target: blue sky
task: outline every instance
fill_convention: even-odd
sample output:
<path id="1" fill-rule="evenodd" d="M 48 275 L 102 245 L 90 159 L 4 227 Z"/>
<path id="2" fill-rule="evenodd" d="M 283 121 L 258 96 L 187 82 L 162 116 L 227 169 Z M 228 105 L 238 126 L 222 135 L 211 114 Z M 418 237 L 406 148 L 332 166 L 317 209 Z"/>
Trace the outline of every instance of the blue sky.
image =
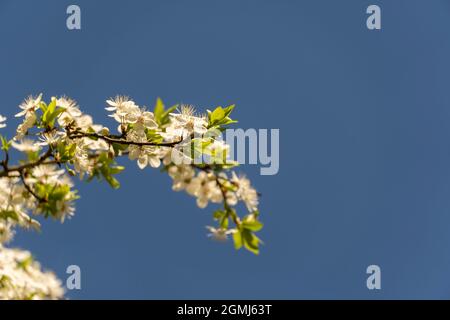
<path id="1" fill-rule="evenodd" d="M 300 298 L 450 298 L 450 95 L 449 84 L 450 64 L 450 3 L 444 0 L 418 1 L 311 0 L 307 1 L 42 1 L 2 0 L 0 6 L 0 84 L 2 101 L 0 112 L 12 119 L 21 100 L 29 94 L 42 92 L 47 96 L 66 94 L 77 100 L 84 111 L 94 116 L 96 122 L 111 123 L 104 110 L 104 100 L 119 93 L 131 96 L 140 104 L 152 106 L 158 96 L 169 104 L 182 102 L 196 105 L 200 110 L 235 103 L 240 128 L 280 128 L 280 172 L 274 176 L 259 176 L 259 166 L 242 167 L 263 195 L 260 209 L 266 226 L 260 235 L 266 243 L 258 257 L 245 252 L 235 252 L 230 243 L 224 245 L 207 240 L 204 226 L 210 223 L 212 207 L 202 211 L 188 195 L 172 192 L 170 179 L 156 170 L 139 171 L 135 163 L 125 161 L 128 170 L 121 176 L 122 188 L 117 192 L 100 183 L 78 183 L 81 196 L 75 217 L 62 225 L 52 221 L 44 222 L 42 234 L 20 231 L 12 245 L 30 249 L 46 268 L 52 269 L 64 280 L 67 265 L 78 264 L 82 271 L 82 290 L 67 292 L 69 299 L 116 298 L 135 299 Z M 369 291 L 366 287 L 366 266 L 377 263 L 382 269 L 382 291 Z M 82 31 L 66 30 L 66 7 L 76 2 L 82 9 Z M 379 4 L 382 10 L 382 31 L 368 31 L 365 11 L 369 4 Z"/>

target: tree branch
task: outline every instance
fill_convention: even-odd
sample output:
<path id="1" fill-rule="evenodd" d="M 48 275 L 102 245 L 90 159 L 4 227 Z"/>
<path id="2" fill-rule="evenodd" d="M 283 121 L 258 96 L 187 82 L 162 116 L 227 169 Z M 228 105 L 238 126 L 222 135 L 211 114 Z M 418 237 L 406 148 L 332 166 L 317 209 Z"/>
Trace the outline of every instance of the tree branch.
<path id="1" fill-rule="evenodd" d="M 59 163 L 55 160 L 49 161 L 45 161 L 50 158 L 52 154 L 52 150 L 50 147 L 45 154 L 41 155 L 39 159 L 33 162 L 27 163 L 22 165 L 11 167 L 8 168 L 3 171 L 0 172 L 0 177 L 5 177 L 9 176 L 9 173 L 13 172 L 17 172 L 22 173 L 24 170 L 36 167 L 36 166 L 43 165 L 55 164 Z"/>
<path id="2" fill-rule="evenodd" d="M 139 142 L 129 141 L 121 138 L 103 135 L 95 133 L 89 133 L 77 131 L 75 132 L 68 132 L 68 137 L 71 139 L 83 138 L 84 137 L 101 139 L 109 143 L 115 143 L 125 145 L 148 146 L 171 147 L 173 147 L 181 143 L 185 139 L 181 139 L 176 142 L 165 143 L 145 142 Z"/>
<path id="3" fill-rule="evenodd" d="M 20 178 L 26 190 L 34 197 L 40 202 L 47 202 L 47 200 L 37 195 L 27 183 L 26 183 L 23 170 L 21 171 L 20 172 Z"/>

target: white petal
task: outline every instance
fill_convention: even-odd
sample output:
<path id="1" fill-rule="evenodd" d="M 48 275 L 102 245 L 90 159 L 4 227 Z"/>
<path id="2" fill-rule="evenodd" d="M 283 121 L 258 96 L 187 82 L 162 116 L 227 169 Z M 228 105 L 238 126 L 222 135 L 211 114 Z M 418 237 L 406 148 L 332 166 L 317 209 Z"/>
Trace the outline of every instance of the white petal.
<path id="1" fill-rule="evenodd" d="M 116 107 L 117 107 L 117 103 L 112 100 L 106 100 L 106 103 L 111 106 Z"/>
<path id="2" fill-rule="evenodd" d="M 20 117 L 26 114 L 27 112 L 27 110 L 24 110 L 20 112 L 16 114 L 15 113 L 15 117 Z"/>
<path id="3" fill-rule="evenodd" d="M 197 203 L 198 207 L 203 209 L 204 208 L 208 205 L 208 200 L 209 199 L 201 197 L 203 198 L 197 198 Z"/>
<path id="4" fill-rule="evenodd" d="M 129 149 L 129 158 L 130 160 L 134 160 L 138 158 L 140 156 L 140 152 L 139 148 L 138 148 L 134 146 L 130 146 Z"/>
<path id="5" fill-rule="evenodd" d="M 147 128 L 152 129 L 154 129 L 158 127 L 157 123 L 154 120 L 150 119 L 146 119 L 144 122 L 144 124 Z"/>
<path id="6" fill-rule="evenodd" d="M 138 160 L 138 166 L 140 169 L 144 169 L 147 166 L 148 162 L 148 156 L 141 156 Z"/>
<path id="7" fill-rule="evenodd" d="M 154 168 L 158 168 L 160 166 L 161 162 L 159 158 L 157 157 L 149 157 L 148 159 L 150 166 Z"/>

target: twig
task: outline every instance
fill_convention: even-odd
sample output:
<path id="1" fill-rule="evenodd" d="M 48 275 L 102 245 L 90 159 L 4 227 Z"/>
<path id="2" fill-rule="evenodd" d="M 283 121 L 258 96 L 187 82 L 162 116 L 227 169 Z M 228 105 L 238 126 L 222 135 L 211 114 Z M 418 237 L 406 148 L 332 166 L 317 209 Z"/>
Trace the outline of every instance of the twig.
<path id="1" fill-rule="evenodd" d="M 56 164 L 59 162 L 55 160 L 49 161 L 45 161 L 50 158 L 52 154 L 52 150 L 50 147 L 45 154 L 41 155 L 39 159 L 33 162 L 28 163 L 21 165 L 13 167 L 10 167 L 0 172 L 0 177 L 5 177 L 9 176 L 9 173 L 14 172 L 18 172 L 20 173 L 27 169 L 33 168 L 40 165 L 45 164 L 45 165 L 52 164 Z"/>
<path id="2" fill-rule="evenodd" d="M 107 136 L 95 133 L 87 133 L 78 131 L 73 133 L 68 132 L 68 136 L 70 139 L 74 139 L 86 137 L 93 138 L 101 139 L 107 142 L 111 143 L 115 143 L 125 145 L 148 146 L 172 147 L 173 147 L 183 142 L 183 138 L 176 142 L 165 143 L 145 142 L 138 142 L 130 141 L 120 138 L 116 138 L 111 136 Z"/>
<path id="3" fill-rule="evenodd" d="M 24 173 L 23 171 L 20 171 L 20 178 L 26 190 L 34 197 L 40 202 L 47 202 L 47 200 L 37 195 L 32 189 L 26 182 L 25 180 Z"/>

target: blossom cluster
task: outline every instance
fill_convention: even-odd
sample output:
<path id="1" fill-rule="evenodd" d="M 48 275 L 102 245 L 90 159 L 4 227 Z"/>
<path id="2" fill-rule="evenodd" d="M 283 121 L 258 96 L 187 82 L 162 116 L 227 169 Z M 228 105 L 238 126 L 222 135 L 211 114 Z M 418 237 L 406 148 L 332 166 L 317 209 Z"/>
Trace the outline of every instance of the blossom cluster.
<path id="1" fill-rule="evenodd" d="M 34 260 L 30 252 L 17 249 L 11 249 L 0 246 L 0 300 L 31 300 L 46 299 L 62 299 L 64 292 L 61 283 L 53 273 L 42 271 L 39 263 Z"/>
<path id="2" fill-rule="evenodd" d="M 83 113 L 75 101 L 67 97 L 53 97 L 46 104 L 42 95 L 29 97 L 19 106 L 21 110 L 15 116 L 22 119 L 12 140 L 0 135 L 4 159 L 1 163 L 0 178 L 0 246 L 12 238 L 16 226 L 39 229 L 39 216 L 49 217 L 63 222 L 75 214 L 74 202 L 78 197 L 71 177 L 76 176 L 85 181 L 96 179 L 103 180 L 116 189 L 121 186 L 116 176 L 125 169 L 117 164 L 116 159 L 125 156 L 136 163 L 140 169 L 161 167 L 172 179 L 174 191 L 184 191 L 196 198 L 197 207 L 205 208 L 210 204 L 223 204 L 214 210 L 213 216 L 217 226 L 207 226 L 210 237 L 223 242 L 232 236 L 236 250 L 244 247 L 257 255 L 262 241 L 255 235 L 263 226 L 259 219 L 259 195 L 245 176 L 236 174 L 234 170 L 238 163 L 228 160 L 229 147 L 220 137 L 220 133 L 236 121 L 230 118 L 234 105 L 223 108 L 219 107 L 204 114 L 198 114 L 194 107 L 189 105 L 175 105 L 167 109 L 159 98 L 152 111 L 138 105 L 129 97 L 117 96 L 106 101 L 106 110 L 118 126 L 113 134 L 108 127 L 94 123 L 91 116 Z M 10 163 L 13 152 L 21 155 L 22 159 L 16 166 Z M 4 258 L 10 249 L 3 248 L 0 254 L 0 267 Z M 6 118 L 0 115 L 0 128 L 6 127 Z M 246 215 L 239 215 L 237 211 L 245 209 Z"/>

